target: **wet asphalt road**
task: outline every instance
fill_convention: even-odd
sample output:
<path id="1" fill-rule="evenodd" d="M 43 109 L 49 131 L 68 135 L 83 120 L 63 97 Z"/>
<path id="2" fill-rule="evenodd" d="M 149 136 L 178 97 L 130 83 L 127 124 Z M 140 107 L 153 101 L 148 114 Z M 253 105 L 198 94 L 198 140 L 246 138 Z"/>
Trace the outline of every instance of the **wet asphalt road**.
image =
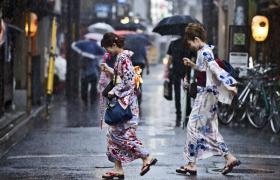
<path id="1" fill-rule="evenodd" d="M 139 174 L 141 167 L 141 161 L 137 160 L 124 166 L 126 178 L 130 180 L 139 179 L 171 180 L 198 179 L 280 179 L 280 135 L 275 135 L 267 128 L 260 130 L 255 129 L 246 123 L 233 123 L 229 126 L 221 126 L 221 132 L 230 149 L 243 163 L 231 173 L 225 177 L 219 173 L 224 165 L 224 160 L 220 157 L 214 157 L 198 162 L 198 176 L 185 176 L 176 174 L 175 169 L 179 166 L 185 163 L 182 152 L 185 140 L 185 131 L 181 128 L 175 128 L 175 113 L 174 102 L 166 101 L 162 96 L 162 73 L 163 67 L 159 65 L 151 67 L 151 75 L 144 77 L 142 112 L 142 117 L 140 125 L 137 132 L 139 137 L 154 156 L 158 158 L 158 164 L 151 168 L 150 172 L 142 178 Z M 78 104 L 71 105 L 67 105 L 65 101 L 59 100 L 55 104 L 52 110 L 52 117 L 48 120 L 41 120 L 31 132 L 21 142 L 16 145 L 1 159 L 0 166 L 0 179 L 69 179 L 101 179 L 101 175 L 110 168 L 113 164 L 108 161 L 105 154 L 106 148 L 105 138 L 106 128 L 100 130 L 97 110 L 98 102 L 91 107 L 86 108 Z"/>

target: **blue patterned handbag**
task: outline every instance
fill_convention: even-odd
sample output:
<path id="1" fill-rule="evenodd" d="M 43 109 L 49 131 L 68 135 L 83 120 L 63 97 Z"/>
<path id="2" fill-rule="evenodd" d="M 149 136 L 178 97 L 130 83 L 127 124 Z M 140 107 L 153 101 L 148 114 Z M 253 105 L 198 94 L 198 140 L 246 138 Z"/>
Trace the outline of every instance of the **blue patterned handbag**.
<path id="1" fill-rule="evenodd" d="M 131 119 L 133 116 L 130 106 L 129 106 L 125 109 L 120 105 L 117 99 L 117 98 L 112 99 L 114 100 L 109 101 L 108 106 L 106 110 L 104 120 L 105 118 L 105 123 L 109 125 L 116 125 L 120 123 L 123 123 Z"/>

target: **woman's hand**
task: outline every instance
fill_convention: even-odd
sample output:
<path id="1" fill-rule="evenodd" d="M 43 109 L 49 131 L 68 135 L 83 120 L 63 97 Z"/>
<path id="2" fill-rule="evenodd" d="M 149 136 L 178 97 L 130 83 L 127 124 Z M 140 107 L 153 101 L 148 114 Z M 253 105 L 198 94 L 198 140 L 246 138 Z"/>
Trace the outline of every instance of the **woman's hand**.
<path id="1" fill-rule="evenodd" d="M 235 95 L 237 95 L 238 90 L 236 86 L 229 86 L 227 89 L 233 93 Z"/>
<path id="2" fill-rule="evenodd" d="M 184 57 L 183 60 L 185 66 L 188 66 L 192 68 L 196 69 L 196 64 L 188 58 Z"/>
<path id="3" fill-rule="evenodd" d="M 101 63 L 100 65 L 101 71 L 105 71 L 104 72 L 108 71 L 108 65 L 105 63 Z"/>
<path id="4" fill-rule="evenodd" d="M 113 98 L 115 94 L 114 93 L 112 90 L 108 92 L 108 96 L 109 98 Z"/>
<path id="5" fill-rule="evenodd" d="M 185 57 L 186 58 L 183 58 L 184 65 L 187 66 L 191 66 L 192 62 L 190 59 Z"/>
<path id="6" fill-rule="evenodd" d="M 108 72 L 113 75 L 114 73 L 114 72 L 113 68 L 109 67 L 106 63 L 101 63 L 100 66 L 101 71 L 106 72 Z"/>

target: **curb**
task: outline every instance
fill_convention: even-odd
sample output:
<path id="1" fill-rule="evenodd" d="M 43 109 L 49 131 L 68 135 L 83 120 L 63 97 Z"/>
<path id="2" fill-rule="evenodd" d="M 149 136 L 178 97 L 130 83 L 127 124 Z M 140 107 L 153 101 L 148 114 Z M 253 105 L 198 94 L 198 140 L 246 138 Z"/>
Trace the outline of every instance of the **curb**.
<path id="1" fill-rule="evenodd" d="M 12 123 L 11 122 L 10 127 L 14 127 L 11 129 L 1 137 L 0 138 L 0 158 L 1 158 L 15 145 L 23 139 L 34 126 L 35 121 L 39 119 L 41 119 L 45 112 L 45 106 L 43 105 L 39 107 L 32 111 L 30 115 L 25 115 L 21 116 L 18 118 L 14 119 Z"/>

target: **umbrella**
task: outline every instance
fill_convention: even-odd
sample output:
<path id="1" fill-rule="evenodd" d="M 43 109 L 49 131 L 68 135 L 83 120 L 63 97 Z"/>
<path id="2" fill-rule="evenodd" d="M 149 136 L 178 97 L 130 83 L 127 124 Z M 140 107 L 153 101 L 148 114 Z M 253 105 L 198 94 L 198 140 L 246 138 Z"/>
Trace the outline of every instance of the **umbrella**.
<path id="1" fill-rule="evenodd" d="M 147 28 L 143 25 L 139 23 L 129 22 L 130 23 L 122 24 L 124 23 L 120 23 L 116 25 L 115 24 L 115 29 L 118 30 L 123 30 L 136 31 L 137 29 L 144 30 Z"/>
<path id="2" fill-rule="evenodd" d="M 128 47 L 141 46 L 147 46 L 151 45 L 151 43 L 148 38 L 145 34 L 129 34 L 125 36 L 125 47 L 130 48 Z"/>
<path id="3" fill-rule="evenodd" d="M 89 26 L 88 25 L 88 30 L 89 32 L 98 33 L 104 34 L 108 32 L 112 32 L 115 31 L 113 27 L 110 25 L 106 23 L 102 22 L 98 22 L 98 23 L 93 24 Z"/>
<path id="4" fill-rule="evenodd" d="M 103 34 L 97 33 L 88 33 L 84 35 L 85 40 L 86 39 L 90 39 L 98 41 L 101 41 L 103 37 Z"/>
<path id="5" fill-rule="evenodd" d="M 159 33 L 161 35 L 182 35 L 184 32 L 185 27 L 190 23 L 200 23 L 198 20 L 191 16 L 187 15 L 175 15 L 173 16 L 167 17 L 161 20 L 153 30 L 153 32 Z"/>
<path id="6" fill-rule="evenodd" d="M 151 45 L 150 41 L 149 41 L 148 37 L 143 34 L 131 34 L 126 36 L 125 37 L 125 49 L 126 49 L 130 50 L 134 52 L 133 57 L 132 55 L 131 59 L 134 65 L 138 63 L 145 64 L 146 54 L 146 46 Z"/>
<path id="7" fill-rule="evenodd" d="M 94 60 L 100 57 L 101 56 L 103 56 L 104 52 L 103 48 L 99 46 L 95 40 L 80 40 L 76 42 L 73 42 L 71 46 L 74 51 L 75 51 L 84 57 L 91 58 L 89 59 L 94 59 Z"/>
<path id="8" fill-rule="evenodd" d="M 118 31 L 114 31 L 113 33 L 119 36 L 123 37 L 130 34 L 136 34 L 136 32 L 135 31 L 123 30 L 116 30 Z"/>

